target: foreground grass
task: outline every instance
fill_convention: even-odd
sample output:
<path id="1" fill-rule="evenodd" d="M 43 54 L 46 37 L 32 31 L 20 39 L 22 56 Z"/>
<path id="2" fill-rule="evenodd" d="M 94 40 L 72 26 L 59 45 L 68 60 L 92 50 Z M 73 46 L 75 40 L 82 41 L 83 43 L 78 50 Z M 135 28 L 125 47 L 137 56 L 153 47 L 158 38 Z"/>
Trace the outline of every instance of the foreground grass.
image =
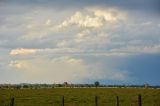
<path id="1" fill-rule="evenodd" d="M 120 106 L 132 106 L 136 106 L 137 100 L 137 95 L 140 94 L 142 95 L 142 100 L 143 106 L 160 106 L 160 89 L 141 89 L 121 88 L 97 88 L 99 89 L 91 88 L 55 88 L 51 89 L 26 89 L 18 90 L 0 89 L 0 106 L 2 106 L 5 104 L 9 104 L 9 101 L 10 97 L 15 97 L 15 106 L 60 106 L 60 104 L 62 96 L 66 97 L 65 98 L 65 106 L 95 106 L 95 101 L 94 103 L 95 97 L 96 94 L 98 97 L 99 106 L 115 106 L 116 96 L 119 96 L 120 100 Z"/>

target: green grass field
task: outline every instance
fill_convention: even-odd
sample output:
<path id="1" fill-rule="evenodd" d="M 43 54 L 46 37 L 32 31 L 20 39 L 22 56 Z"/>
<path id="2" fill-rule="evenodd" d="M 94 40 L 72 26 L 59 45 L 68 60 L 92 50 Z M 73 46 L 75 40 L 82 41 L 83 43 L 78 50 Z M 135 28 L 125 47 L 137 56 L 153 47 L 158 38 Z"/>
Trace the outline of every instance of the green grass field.
<path id="1" fill-rule="evenodd" d="M 1 89 L 0 92 L 0 106 L 8 105 L 10 97 L 15 97 L 15 106 L 60 106 L 61 104 L 61 99 L 64 94 L 65 100 L 65 106 L 95 106 L 95 95 L 99 96 L 98 97 L 98 102 L 99 106 L 115 106 L 116 102 L 116 96 L 119 96 L 120 102 L 120 106 L 136 106 L 137 100 L 137 95 L 140 94 L 142 95 L 142 100 L 143 106 L 160 106 L 160 89 L 145 89 L 117 88 L 97 88 L 99 89 L 93 88 L 55 88 L 51 89 L 25 89 L 17 90 Z"/>

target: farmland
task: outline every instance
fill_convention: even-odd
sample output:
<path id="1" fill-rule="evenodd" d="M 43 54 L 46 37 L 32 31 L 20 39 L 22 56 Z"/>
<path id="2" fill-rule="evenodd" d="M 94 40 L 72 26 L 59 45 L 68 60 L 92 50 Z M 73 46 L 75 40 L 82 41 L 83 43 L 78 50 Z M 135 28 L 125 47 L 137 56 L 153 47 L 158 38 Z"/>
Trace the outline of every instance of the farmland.
<path id="1" fill-rule="evenodd" d="M 116 100 L 116 96 L 119 96 L 120 106 L 136 106 L 137 104 L 137 95 L 140 94 L 142 95 L 142 102 L 143 106 L 160 106 L 160 89 L 154 89 L 126 88 L 79 88 L 53 88 L 49 89 L 1 89 L 0 92 L 0 106 L 7 105 L 9 104 L 11 96 L 15 98 L 15 106 L 60 106 L 62 100 L 61 100 L 63 95 L 64 96 L 65 106 L 95 106 L 95 95 L 99 96 L 98 97 L 98 102 L 99 106 L 115 106 Z"/>

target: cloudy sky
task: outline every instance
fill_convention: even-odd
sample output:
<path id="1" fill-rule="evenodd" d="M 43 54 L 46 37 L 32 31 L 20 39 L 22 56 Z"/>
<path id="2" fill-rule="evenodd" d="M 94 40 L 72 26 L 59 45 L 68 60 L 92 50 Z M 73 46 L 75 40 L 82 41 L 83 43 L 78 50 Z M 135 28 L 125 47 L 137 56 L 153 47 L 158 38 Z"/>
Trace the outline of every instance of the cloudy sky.
<path id="1" fill-rule="evenodd" d="M 70 83 L 92 83 L 97 80 L 106 84 L 141 84 L 148 83 L 154 85 L 160 85 L 160 16 L 159 12 L 160 8 L 159 6 L 160 2 L 157 0 L 83 0 L 0 0 L 0 83 L 62 83 L 66 81 Z"/>

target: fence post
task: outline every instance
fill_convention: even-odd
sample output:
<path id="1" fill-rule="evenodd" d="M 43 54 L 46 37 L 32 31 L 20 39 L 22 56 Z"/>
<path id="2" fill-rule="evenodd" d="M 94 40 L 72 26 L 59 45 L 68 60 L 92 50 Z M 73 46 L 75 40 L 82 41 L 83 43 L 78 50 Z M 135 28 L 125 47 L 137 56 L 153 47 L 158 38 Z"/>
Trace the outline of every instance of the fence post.
<path id="1" fill-rule="evenodd" d="M 10 106 L 14 106 L 14 97 L 12 97 L 10 101 Z"/>
<path id="2" fill-rule="evenodd" d="M 95 106 L 98 106 L 98 96 L 95 96 Z"/>
<path id="3" fill-rule="evenodd" d="M 119 96 L 116 96 L 116 106 L 119 106 Z"/>
<path id="4" fill-rule="evenodd" d="M 64 96 L 62 96 L 62 104 L 61 102 L 62 105 L 60 106 L 64 106 Z"/>
<path id="5" fill-rule="evenodd" d="M 138 106 L 142 106 L 142 101 L 141 94 L 139 94 L 138 97 Z"/>

